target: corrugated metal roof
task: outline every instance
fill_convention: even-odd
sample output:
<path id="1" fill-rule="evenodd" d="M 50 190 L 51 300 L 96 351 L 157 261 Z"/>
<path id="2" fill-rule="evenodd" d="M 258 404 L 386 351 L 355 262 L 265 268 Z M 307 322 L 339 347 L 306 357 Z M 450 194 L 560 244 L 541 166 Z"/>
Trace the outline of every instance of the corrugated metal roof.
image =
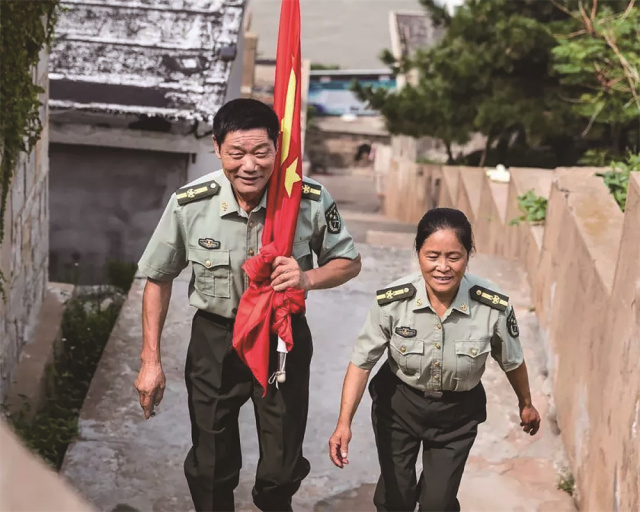
<path id="1" fill-rule="evenodd" d="M 50 108 L 55 109 L 72 109 L 99 112 L 157 115 L 167 118 L 210 121 L 223 102 L 241 28 L 245 0 L 63 0 L 50 57 Z"/>

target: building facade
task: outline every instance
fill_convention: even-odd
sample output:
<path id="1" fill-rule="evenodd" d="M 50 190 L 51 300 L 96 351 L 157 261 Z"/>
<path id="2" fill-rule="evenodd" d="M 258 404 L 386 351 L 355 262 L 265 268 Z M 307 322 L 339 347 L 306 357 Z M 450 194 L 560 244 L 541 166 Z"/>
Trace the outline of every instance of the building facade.
<path id="1" fill-rule="evenodd" d="M 244 0 L 162 0 L 143 2 L 107 0 L 99 5 L 88 0 L 64 0 L 50 63 L 51 95 L 51 179 L 50 270 L 52 280 L 86 283 L 105 283 L 107 262 L 113 260 L 128 263 L 137 261 L 172 192 L 189 181 L 219 168 L 211 140 L 211 120 L 224 101 L 240 96 L 242 73 Z"/>

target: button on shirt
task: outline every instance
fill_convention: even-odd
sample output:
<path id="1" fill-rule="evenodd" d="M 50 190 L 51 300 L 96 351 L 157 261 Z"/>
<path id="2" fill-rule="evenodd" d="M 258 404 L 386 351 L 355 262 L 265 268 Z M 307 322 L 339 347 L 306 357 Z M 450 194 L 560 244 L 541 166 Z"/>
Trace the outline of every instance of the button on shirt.
<path id="1" fill-rule="evenodd" d="M 267 200 L 266 191 L 257 207 L 249 213 L 239 208 L 230 182 L 221 170 L 205 176 L 188 185 L 192 186 L 213 180 L 221 186 L 218 194 L 180 205 L 173 194 L 138 264 L 140 271 L 149 278 L 162 281 L 175 279 L 190 261 L 192 265 L 192 275 L 189 287 L 189 299 L 192 306 L 228 318 L 234 318 L 241 296 L 248 286 L 248 279 L 242 267 L 245 261 L 259 252 L 265 219 Z M 313 269 L 313 252 L 317 257 L 318 265 L 323 265 L 335 258 L 355 259 L 358 254 L 351 236 L 343 224 L 337 233 L 327 229 L 326 213 L 335 202 L 323 186 L 318 200 L 302 198 L 296 228 L 292 255 L 303 270 Z M 320 186 L 316 181 L 305 178 L 305 182 Z"/>
<path id="2" fill-rule="evenodd" d="M 386 351 L 390 367 L 394 374 L 407 384 L 421 391 L 464 391 L 472 389 L 479 383 L 489 354 L 495 359 L 504 372 L 508 372 L 520 366 L 524 359 L 519 339 L 511 335 L 508 328 L 507 319 L 512 310 L 510 305 L 503 311 L 473 300 L 468 291 L 475 285 L 498 291 L 494 284 L 471 275 L 465 275 L 454 300 L 441 319 L 431 307 L 427 294 L 425 281 L 421 274 L 415 274 L 396 281 L 391 286 L 398 286 L 407 283 L 413 284 L 417 291 L 414 297 L 395 301 L 381 306 L 376 302 L 370 311 L 366 322 L 358 338 L 351 357 L 351 362 L 362 369 L 371 370 Z"/>

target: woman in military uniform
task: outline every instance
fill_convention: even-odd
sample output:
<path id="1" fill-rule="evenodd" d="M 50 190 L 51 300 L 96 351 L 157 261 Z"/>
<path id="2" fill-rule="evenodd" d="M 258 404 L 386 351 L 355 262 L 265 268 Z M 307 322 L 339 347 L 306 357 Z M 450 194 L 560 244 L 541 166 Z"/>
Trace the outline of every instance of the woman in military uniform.
<path id="1" fill-rule="evenodd" d="M 540 417 L 532 403 L 515 314 L 507 296 L 499 293 L 491 283 L 466 273 L 469 257 L 474 250 L 472 229 L 465 215 L 458 210 L 438 208 L 428 211 L 418 225 L 415 244 L 421 272 L 403 278 L 380 290 L 354 348 L 343 386 L 340 414 L 336 429 L 329 442 L 330 458 L 341 469 L 348 461 L 348 445 L 351 438 L 351 422 L 363 394 L 371 370 L 386 351 L 389 356 L 369 385 L 372 398 L 372 419 L 381 471 L 374 498 L 377 510 L 414 511 L 417 501 L 423 511 L 460 511 L 457 494 L 467 457 L 475 439 L 478 425 L 486 420 L 486 396 L 480 380 L 489 354 L 495 359 L 507 376 L 518 398 L 521 425 L 526 433 L 533 435 L 539 430 Z M 415 466 L 421 445 L 423 449 L 423 472 L 418 481 Z"/>

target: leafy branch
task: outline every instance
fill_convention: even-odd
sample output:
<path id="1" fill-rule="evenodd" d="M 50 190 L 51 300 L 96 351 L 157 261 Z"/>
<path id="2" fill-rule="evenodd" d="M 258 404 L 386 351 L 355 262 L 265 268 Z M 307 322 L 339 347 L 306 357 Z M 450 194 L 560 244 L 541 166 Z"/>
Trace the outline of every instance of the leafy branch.
<path id="1" fill-rule="evenodd" d="M 510 220 L 509 225 L 517 225 L 522 222 L 537 223 L 541 223 L 545 221 L 547 212 L 548 200 L 545 198 L 536 194 L 533 189 L 518 196 L 518 203 L 519 209 L 524 213 L 519 217 Z"/>
<path id="2" fill-rule="evenodd" d="M 57 15 L 58 0 L 34 0 L 32 1 L 0 1 L 0 181 L 0 244 L 4 237 L 4 221 L 10 184 L 20 153 L 29 153 L 39 139 L 42 128 L 40 117 L 41 102 L 38 96 L 45 91 L 34 83 L 32 72 L 39 60 L 40 52 L 43 47 L 50 44 Z M 0 293 L 4 296 L 3 282 L 5 278 L 0 270 Z"/>
<path id="3" fill-rule="evenodd" d="M 640 171 L 640 154 L 632 154 L 630 151 L 624 161 L 614 161 L 610 163 L 611 168 L 610 170 L 596 174 L 596 176 L 602 177 L 611 194 L 624 213 L 627 198 L 629 182 L 631 172 L 636 172 Z"/>

